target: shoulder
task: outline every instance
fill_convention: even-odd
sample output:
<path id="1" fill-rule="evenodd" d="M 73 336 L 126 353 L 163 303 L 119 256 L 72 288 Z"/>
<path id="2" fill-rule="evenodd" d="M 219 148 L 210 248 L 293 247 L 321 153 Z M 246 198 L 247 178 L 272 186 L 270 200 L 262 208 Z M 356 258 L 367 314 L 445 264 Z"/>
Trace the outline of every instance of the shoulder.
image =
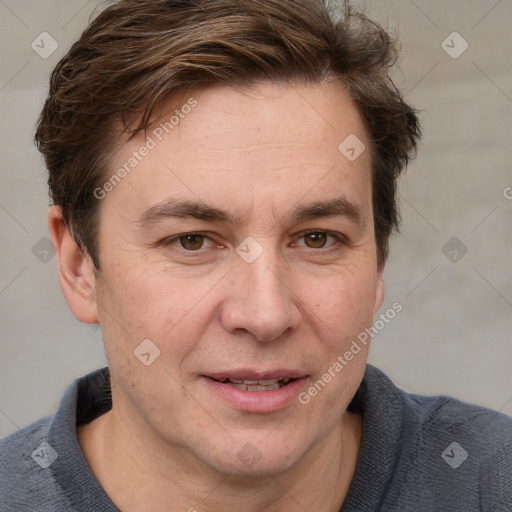
<path id="1" fill-rule="evenodd" d="M 389 481 L 390 496 L 395 510 L 403 510 L 397 505 L 402 503 L 424 505 L 417 510 L 472 510 L 510 512 L 512 508 L 512 418 L 494 410 L 464 402 L 448 396 L 424 396 L 407 392 L 395 386 L 385 374 L 373 367 L 369 367 L 365 375 L 364 396 L 369 429 L 380 445 L 390 440 L 387 450 L 393 454 L 386 462 L 395 466 Z"/>
<path id="2" fill-rule="evenodd" d="M 463 489 L 464 482 L 473 483 L 473 488 L 482 505 L 482 510 L 497 511 L 510 511 L 512 506 L 512 418 L 497 411 L 464 402 L 447 396 L 427 397 L 404 393 L 404 399 L 414 413 L 418 428 L 416 438 L 424 453 L 433 449 L 438 458 L 442 468 L 439 473 L 451 482 L 452 490 L 457 481 Z M 424 461 L 428 458 L 425 454 Z"/>
<path id="3" fill-rule="evenodd" d="M 512 443 L 512 417 L 506 415 L 494 410 L 462 401 L 452 397 L 443 395 L 433 396 L 420 395 L 408 392 L 396 387 L 386 375 L 375 367 L 368 365 L 365 381 L 370 390 L 367 394 L 373 396 L 375 403 L 375 397 L 384 398 L 390 404 L 401 410 L 402 421 L 406 426 L 423 433 L 429 432 L 444 433 L 451 436 L 458 435 L 465 438 L 472 439 L 472 445 L 488 448 L 494 446 L 500 447 Z"/>
<path id="4" fill-rule="evenodd" d="M 117 510 L 96 480 L 82 453 L 77 436 L 77 425 L 87 423 L 107 410 L 111 406 L 108 369 L 104 368 L 78 379 L 69 385 L 62 395 L 57 412 L 53 415 L 41 419 L 0 440 L 0 510 L 15 512 L 37 511 L 42 512 L 69 512 L 73 510 Z"/>
<path id="5" fill-rule="evenodd" d="M 449 438 L 465 440 L 471 450 L 490 454 L 497 450 L 512 450 L 512 418 L 497 411 L 484 407 L 464 402 L 448 396 L 424 396 L 401 391 L 402 396 L 406 410 L 410 413 L 412 421 L 416 424 L 418 431 L 425 435 L 429 433 L 448 439 Z"/>
<path id="6" fill-rule="evenodd" d="M 54 416 L 49 416 L 39 420 L 0 440 L 0 501 L 4 510 L 14 511 L 29 510 L 49 510 L 45 504 L 45 498 L 55 487 L 51 471 L 47 471 L 57 454 L 47 442 L 48 431 Z"/>
<path id="7" fill-rule="evenodd" d="M 31 456 L 34 449 L 47 437 L 48 429 L 51 423 L 53 416 L 47 416 L 5 437 L 0 439 L 0 474 L 3 478 L 8 476 L 7 471 L 18 466 L 25 466 L 28 461 L 25 456 L 28 454 L 29 458 L 34 462 Z M 4 482 L 2 478 L 0 485 Z M 32 450 L 28 450 L 32 447 Z"/>

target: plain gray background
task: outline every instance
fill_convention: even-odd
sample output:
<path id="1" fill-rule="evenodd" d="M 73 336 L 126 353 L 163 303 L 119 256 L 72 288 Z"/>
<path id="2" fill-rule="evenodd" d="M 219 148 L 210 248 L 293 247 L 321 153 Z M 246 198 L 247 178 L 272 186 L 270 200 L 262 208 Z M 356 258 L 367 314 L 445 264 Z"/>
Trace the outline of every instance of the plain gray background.
<path id="1" fill-rule="evenodd" d="M 401 182 L 403 230 L 392 242 L 390 260 L 385 272 L 387 290 L 382 312 L 398 300 L 404 310 L 374 338 L 370 359 L 404 389 L 423 394 L 445 393 L 512 414 L 512 199 L 511 153 L 512 109 L 511 29 L 512 3 L 508 0 L 375 0 L 365 2 L 366 10 L 400 36 L 403 48 L 395 80 L 409 102 L 421 110 L 424 139 L 417 158 Z M 85 27 L 98 1 L 74 0 L 0 0 L 0 107 L 1 111 L 0 262 L 0 308 L 2 331 L 0 369 L 0 437 L 56 409 L 62 390 L 74 379 L 105 364 L 99 328 L 81 324 L 70 313 L 58 286 L 55 258 L 47 250 L 46 212 L 48 203 L 44 164 L 32 144 L 35 122 L 45 97 L 50 71 Z M 50 56 L 52 41 L 43 32 L 49 33 L 59 46 Z"/>

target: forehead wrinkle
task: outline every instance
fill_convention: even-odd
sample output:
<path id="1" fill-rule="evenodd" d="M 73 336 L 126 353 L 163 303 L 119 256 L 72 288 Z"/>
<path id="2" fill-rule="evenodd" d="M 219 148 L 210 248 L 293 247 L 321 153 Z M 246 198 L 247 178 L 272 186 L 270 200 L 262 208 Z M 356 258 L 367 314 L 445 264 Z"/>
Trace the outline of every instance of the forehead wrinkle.
<path id="1" fill-rule="evenodd" d="M 312 147 L 317 148 L 319 143 L 324 142 L 319 140 L 320 141 L 300 142 L 287 141 L 279 142 L 264 142 L 249 144 L 245 144 L 241 146 L 237 146 L 232 144 L 228 147 L 224 149 L 220 148 L 215 149 L 211 150 L 212 152 L 221 151 L 219 152 L 232 151 L 250 151 L 265 150 L 280 149 L 284 147 L 291 147 L 308 148 Z"/>

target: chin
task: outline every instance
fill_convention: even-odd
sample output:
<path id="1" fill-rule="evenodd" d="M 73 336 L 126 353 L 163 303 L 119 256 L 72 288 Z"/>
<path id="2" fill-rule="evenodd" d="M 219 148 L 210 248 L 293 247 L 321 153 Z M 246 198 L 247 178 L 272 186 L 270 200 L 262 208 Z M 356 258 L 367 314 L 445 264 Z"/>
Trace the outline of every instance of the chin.
<path id="1" fill-rule="evenodd" d="M 278 457 L 274 454 L 270 456 L 263 455 L 260 460 L 255 460 L 252 464 L 235 460 L 231 457 L 225 461 L 225 465 L 220 466 L 218 461 L 216 461 L 217 471 L 228 474 L 232 477 L 246 479 L 262 479 L 282 476 L 294 468 L 300 461 L 300 457 L 294 457 L 288 453 Z"/>
<path id="2" fill-rule="evenodd" d="M 260 441 L 255 441 L 253 436 L 247 436 L 247 439 L 239 439 L 220 449 L 215 449 L 203 459 L 209 466 L 219 473 L 242 478 L 268 478 L 283 475 L 295 467 L 302 460 L 306 453 L 303 447 L 306 443 L 302 443 L 296 440 L 294 444 L 281 439 L 277 442 L 269 442 L 268 436 L 265 442 L 264 435 Z M 267 437 L 269 432 L 264 432 Z"/>

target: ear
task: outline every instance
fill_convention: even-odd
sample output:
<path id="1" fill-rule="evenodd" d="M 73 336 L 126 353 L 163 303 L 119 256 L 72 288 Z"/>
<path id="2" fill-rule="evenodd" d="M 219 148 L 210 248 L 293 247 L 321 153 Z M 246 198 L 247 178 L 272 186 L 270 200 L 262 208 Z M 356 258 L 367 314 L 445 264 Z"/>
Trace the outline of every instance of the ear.
<path id="1" fill-rule="evenodd" d="M 60 285 L 66 300 L 72 312 L 79 321 L 90 324 L 98 323 L 98 317 L 95 296 L 95 279 L 94 266 L 90 257 L 85 250 L 80 250 L 64 221 L 60 206 L 51 206 L 48 213 L 48 225 L 57 261 Z"/>
<path id="2" fill-rule="evenodd" d="M 384 283 L 382 272 L 379 272 L 378 277 L 375 300 L 374 309 L 374 314 L 378 311 L 382 304 L 384 299 L 385 286 Z"/>

